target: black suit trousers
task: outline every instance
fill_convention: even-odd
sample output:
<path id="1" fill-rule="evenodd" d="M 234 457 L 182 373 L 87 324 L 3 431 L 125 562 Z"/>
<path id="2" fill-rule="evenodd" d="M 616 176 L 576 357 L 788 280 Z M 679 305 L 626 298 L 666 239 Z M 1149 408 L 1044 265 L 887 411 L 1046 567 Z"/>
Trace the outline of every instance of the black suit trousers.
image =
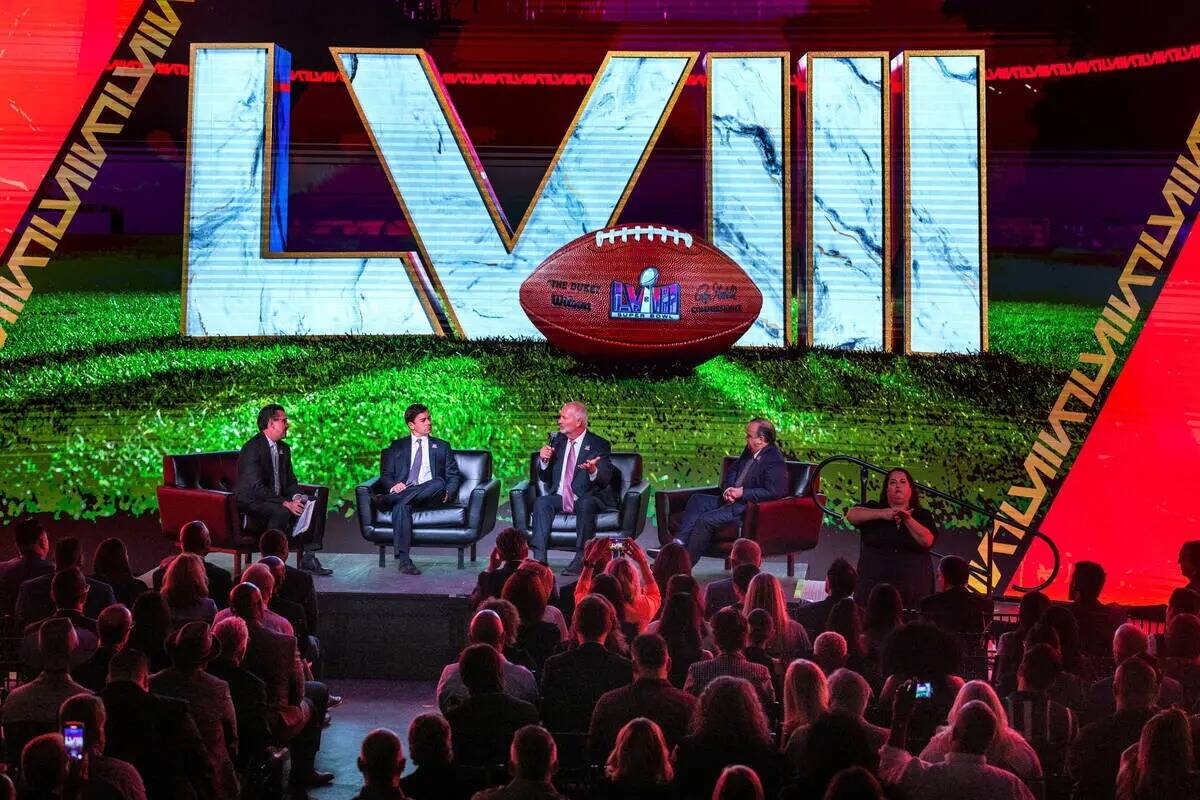
<path id="1" fill-rule="evenodd" d="M 394 557 L 406 563 L 410 560 L 410 551 L 412 536 L 412 511 L 441 505 L 446 491 L 445 481 L 441 478 L 434 478 L 422 484 L 408 486 L 400 492 L 384 495 L 383 504 L 390 505 L 392 517 L 394 552 Z"/>
<path id="2" fill-rule="evenodd" d="M 729 524 L 737 524 L 744 514 L 744 504 L 737 503 L 725 504 L 720 496 L 709 494 L 696 494 L 688 499 L 677 537 L 687 548 L 693 565 L 699 563 L 700 558 L 706 553 L 718 531 Z"/>
<path id="3" fill-rule="evenodd" d="M 563 513 L 562 498 L 559 494 L 548 494 L 537 498 L 533 505 L 532 518 L 532 545 L 534 559 L 546 561 L 552 525 L 555 515 Z M 574 513 L 576 520 L 576 554 L 581 557 L 585 544 L 595 536 L 597 515 L 603 510 L 612 510 L 600 498 L 590 495 L 583 495 L 574 500 Z"/>

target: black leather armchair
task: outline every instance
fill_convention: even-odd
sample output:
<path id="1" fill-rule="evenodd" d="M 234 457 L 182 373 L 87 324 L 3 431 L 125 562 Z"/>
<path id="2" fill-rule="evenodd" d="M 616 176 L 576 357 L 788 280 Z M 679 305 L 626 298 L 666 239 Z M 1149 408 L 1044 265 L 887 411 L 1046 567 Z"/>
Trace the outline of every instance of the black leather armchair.
<path id="1" fill-rule="evenodd" d="M 469 547 L 472 563 L 477 559 L 476 545 L 495 525 L 500 489 L 499 481 L 492 478 L 492 458 L 490 452 L 479 450 L 454 450 L 453 455 L 463 479 L 456 495 L 444 506 L 414 512 L 412 547 L 436 546 L 457 548 L 459 570 L 464 567 L 464 551 Z M 361 533 L 364 539 L 379 546 L 379 565 L 386 566 L 386 552 L 393 542 L 392 520 L 390 510 L 380 508 L 374 498 L 387 492 L 380 478 L 375 477 L 356 485 L 356 504 Z"/>
<path id="2" fill-rule="evenodd" d="M 615 510 L 598 513 L 596 533 L 618 533 L 629 539 L 636 539 L 643 532 L 646 522 L 650 490 L 649 483 L 642 479 L 642 460 L 639 453 L 614 452 L 608 457 L 619 475 L 618 505 Z M 537 476 L 539 454 L 535 452 L 530 456 L 530 478 L 520 483 L 510 491 L 513 525 L 530 537 L 533 506 L 536 499 L 547 492 Z M 576 545 L 575 514 L 556 514 L 552 525 L 549 546 L 554 549 L 574 550 Z"/>

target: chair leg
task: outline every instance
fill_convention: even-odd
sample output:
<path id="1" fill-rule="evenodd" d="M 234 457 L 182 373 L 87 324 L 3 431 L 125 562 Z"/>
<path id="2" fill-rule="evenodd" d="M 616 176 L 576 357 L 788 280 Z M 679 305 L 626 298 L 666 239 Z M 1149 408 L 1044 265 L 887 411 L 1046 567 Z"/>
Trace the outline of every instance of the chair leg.
<path id="1" fill-rule="evenodd" d="M 470 547 L 470 559 L 473 564 L 477 561 L 477 550 L 476 543 L 472 543 Z"/>
<path id="2" fill-rule="evenodd" d="M 386 546 L 379 546 L 379 567 L 382 568 L 386 567 Z"/>
<path id="3" fill-rule="evenodd" d="M 464 569 L 464 552 L 465 548 L 458 548 L 457 553 L 458 569 L 460 570 Z"/>
<path id="4" fill-rule="evenodd" d="M 234 577 L 239 579 L 242 572 L 242 554 L 240 550 L 235 550 L 234 555 Z"/>
<path id="5" fill-rule="evenodd" d="M 794 554 L 788 552 L 787 559 L 787 577 L 793 577 L 795 573 L 795 567 Z"/>

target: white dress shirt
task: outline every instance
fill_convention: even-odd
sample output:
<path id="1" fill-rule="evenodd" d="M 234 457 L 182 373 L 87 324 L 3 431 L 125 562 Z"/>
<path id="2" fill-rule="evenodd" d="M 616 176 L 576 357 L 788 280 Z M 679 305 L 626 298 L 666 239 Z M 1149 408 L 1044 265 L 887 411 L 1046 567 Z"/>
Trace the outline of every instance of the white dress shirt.
<path id="1" fill-rule="evenodd" d="M 417 452 L 417 447 L 420 447 L 422 454 L 422 461 L 419 474 L 416 478 L 415 484 L 424 484 L 432 479 L 431 464 L 429 450 L 429 436 L 419 437 L 414 435 L 410 437 L 413 443 L 410 447 L 410 469 Z M 408 483 L 414 483 L 412 474 Z"/>
<path id="2" fill-rule="evenodd" d="M 953 752 L 947 753 L 943 762 L 929 763 L 915 757 L 901 749 L 886 745 L 880 749 L 879 779 L 884 782 L 898 785 L 912 800 L 965 800 L 970 797 L 985 800 L 1036 800 L 1028 787 L 1012 773 L 987 764 L 985 756 Z"/>

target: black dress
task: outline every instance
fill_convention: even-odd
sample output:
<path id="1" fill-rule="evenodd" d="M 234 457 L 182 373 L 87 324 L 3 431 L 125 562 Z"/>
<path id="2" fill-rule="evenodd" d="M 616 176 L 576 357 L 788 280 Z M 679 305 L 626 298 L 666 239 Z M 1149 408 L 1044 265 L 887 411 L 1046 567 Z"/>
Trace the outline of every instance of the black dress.
<path id="1" fill-rule="evenodd" d="M 892 584 L 900 593 L 906 609 L 918 608 L 921 600 L 933 592 L 933 569 L 929 549 L 921 546 L 903 526 L 889 520 L 872 520 L 857 526 L 862 536 L 855 599 L 861 605 L 866 605 L 871 590 L 877 583 Z M 932 515 L 922 507 L 912 511 L 913 518 L 928 529 L 936 538 L 938 529 Z M 869 501 L 861 507 L 877 510 L 889 507 L 877 501 Z"/>

